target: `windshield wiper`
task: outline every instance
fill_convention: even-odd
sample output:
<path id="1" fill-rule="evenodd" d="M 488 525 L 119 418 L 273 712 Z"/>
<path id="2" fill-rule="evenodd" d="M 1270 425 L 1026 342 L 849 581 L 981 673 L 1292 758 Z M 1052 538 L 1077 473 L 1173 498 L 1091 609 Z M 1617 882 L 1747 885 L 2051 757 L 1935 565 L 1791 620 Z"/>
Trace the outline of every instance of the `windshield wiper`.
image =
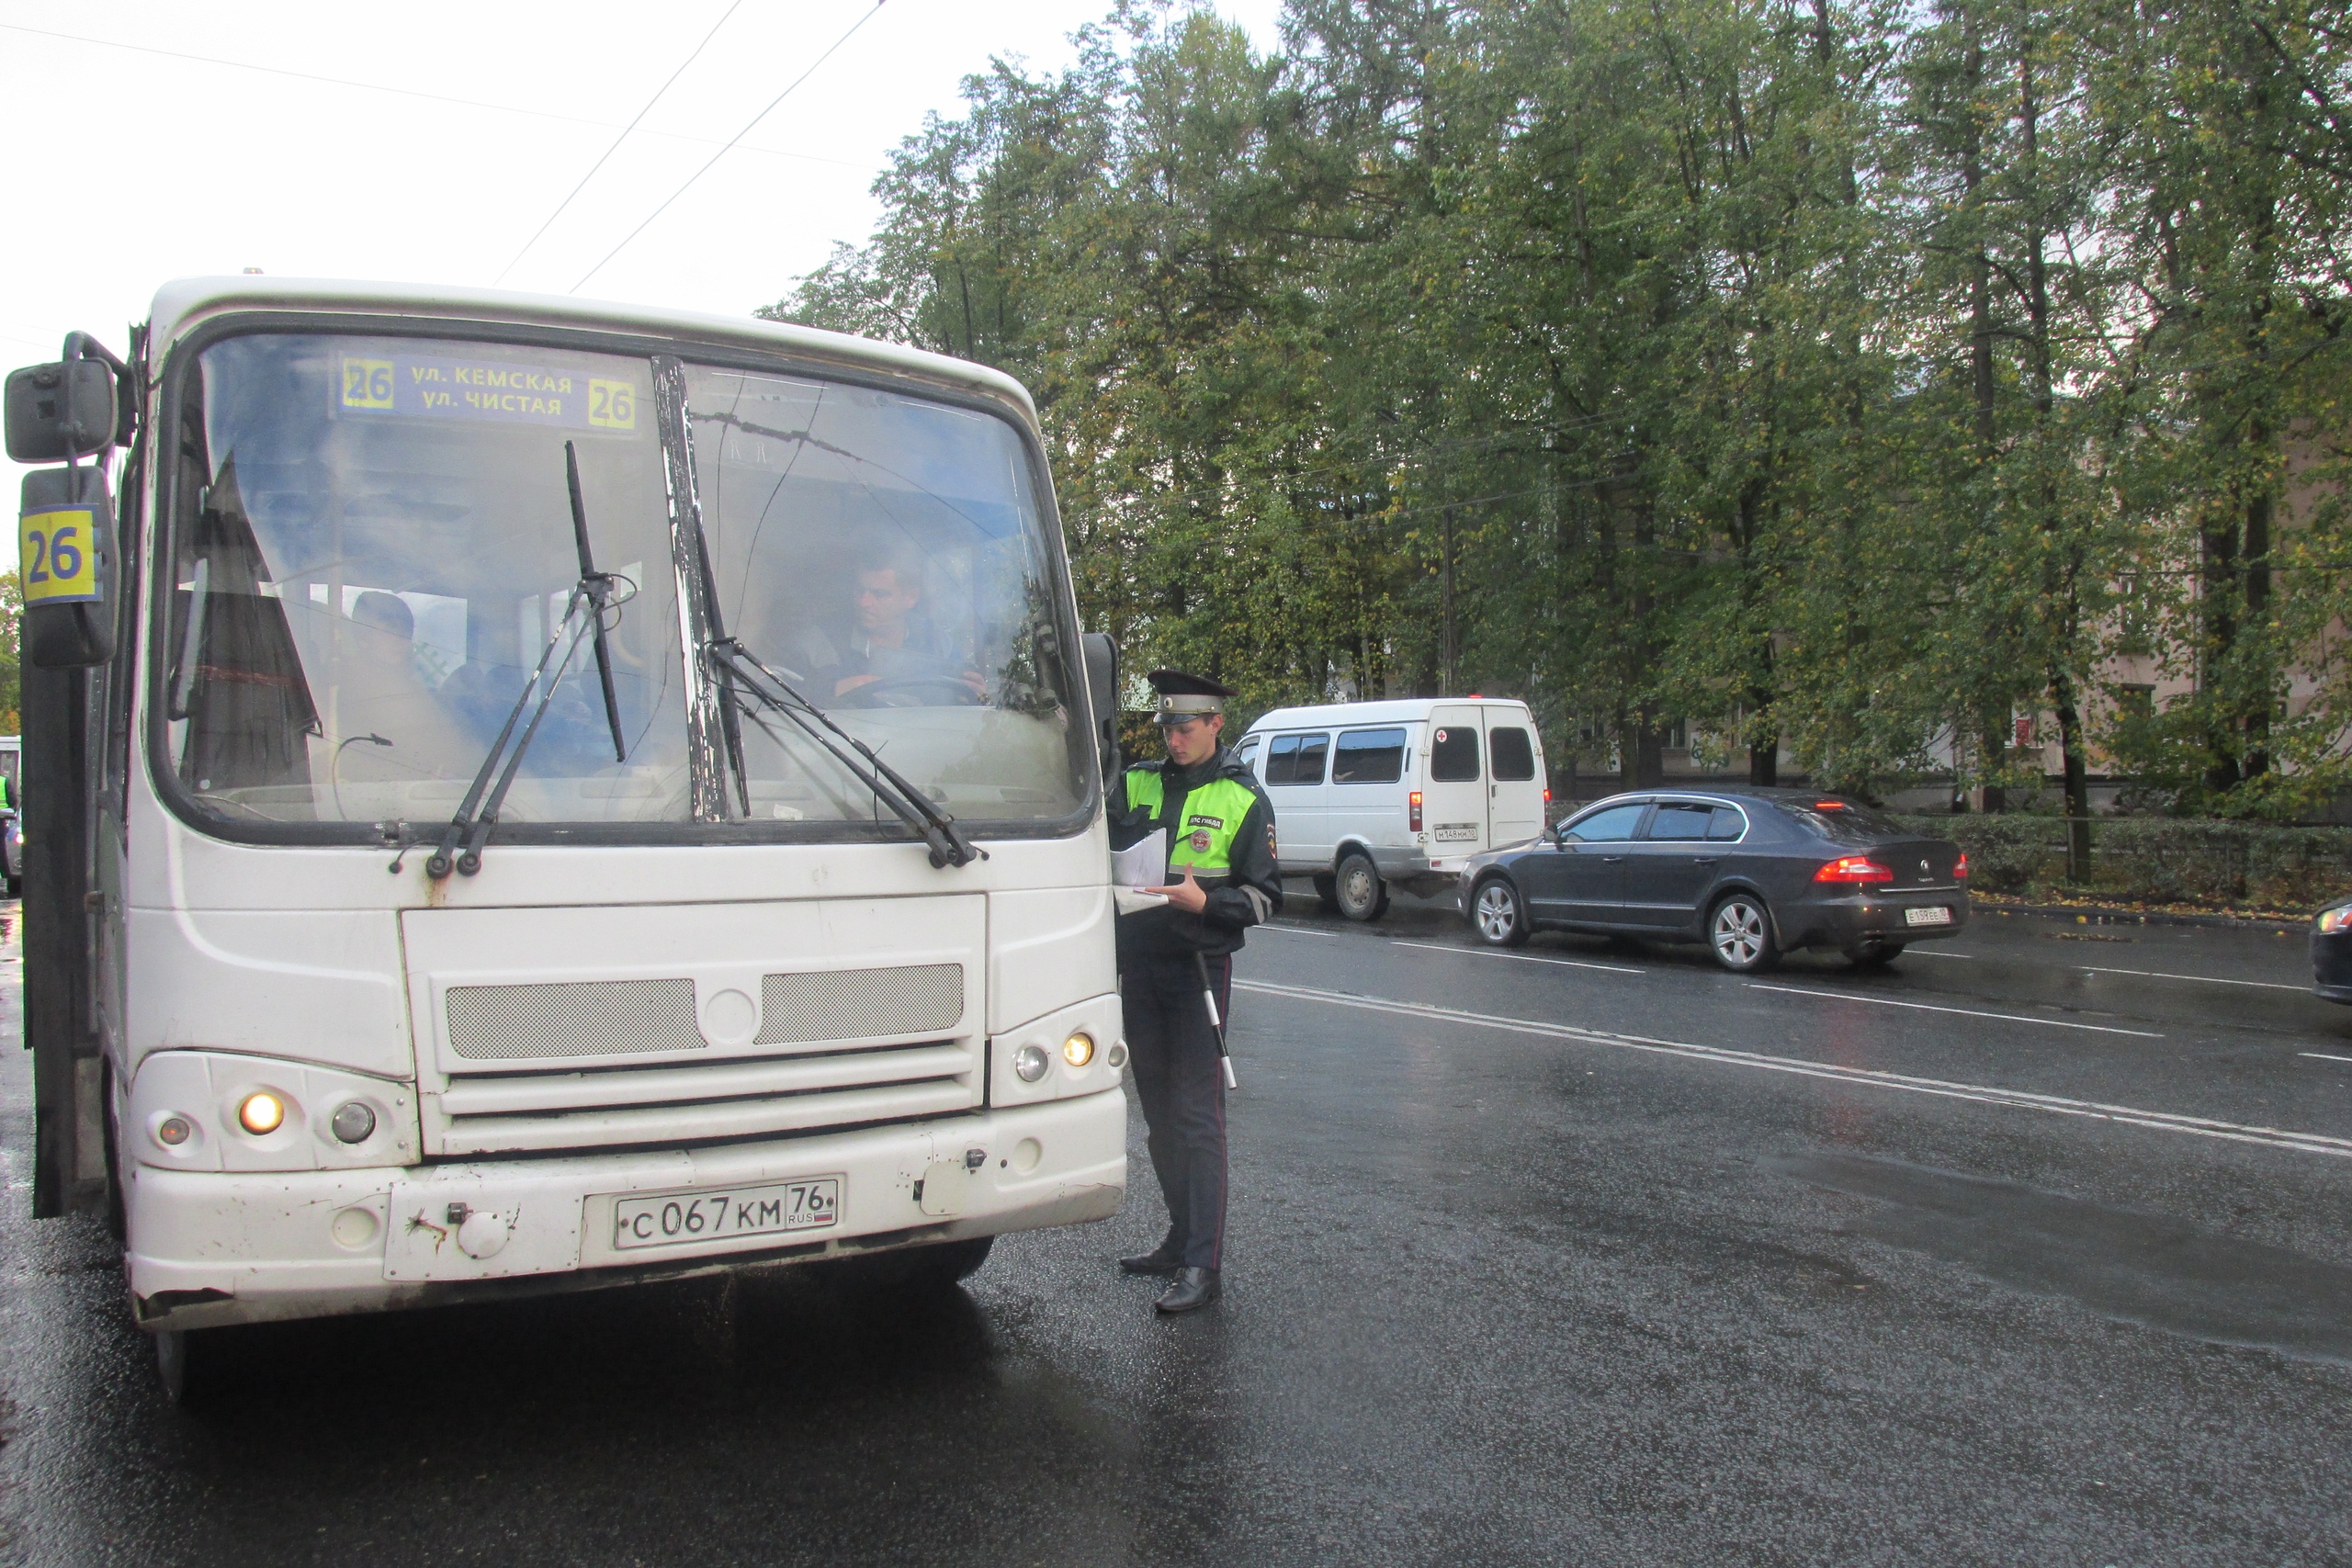
<path id="1" fill-rule="evenodd" d="M 570 592 L 562 617 L 425 867 L 429 879 L 445 880 L 453 869 L 470 876 L 479 872 L 483 847 L 526 753 L 587 626 L 578 626 L 584 616 L 593 629 L 594 646 L 616 762 L 627 759 L 607 645 L 604 614 L 614 602 L 615 575 L 594 570 L 574 447 L 568 440 L 565 446 L 569 496 L 581 576 Z M 518 739 L 514 729 L 536 695 L 537 703 Z"/>
<path id="2" fill-rule="evenodd" d="M 757 705 L 794 723 L 868 788 L 875 796 L 923 836 L 934 868 L 961 867 L 988 855 L 972 843 L 951 817 L 862 741 L 844 731 L 784 678 L 752 656 L 738 638 L 723 637 L 707 644 L 706 653 L 715 670 L 729 679 L 729 692 L 738 703 Z"/>

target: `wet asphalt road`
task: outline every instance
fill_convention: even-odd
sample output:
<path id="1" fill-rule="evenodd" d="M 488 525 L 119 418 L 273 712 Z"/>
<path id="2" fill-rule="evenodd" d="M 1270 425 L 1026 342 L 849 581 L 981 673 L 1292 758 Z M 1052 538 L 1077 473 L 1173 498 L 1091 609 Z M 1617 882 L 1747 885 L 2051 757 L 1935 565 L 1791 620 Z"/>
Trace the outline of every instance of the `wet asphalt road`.
<path id="1" fill-rule="evenodd" d="M 1807 956 L 1758 983 L 1714 972 L 1691 951 L 1545 936 L 1516 958 L 1468 951 L 1459 923 L 1404 903 L 1376 929 L 1342 928 L 1296 897 L 1283 927 L 1255 936 L 1239 967 L 1229 1295 L 1198 1317 L 1159 1323 L 1110 1259 L 1157 1239 L 1159 1212 L 1136 1124 L 1128 1205 L 1108 1224 L 1007 1238 L 968 1289 L 922 1298 L 863 1295 L 801 1273 L 243 1332 L 238 1387 L 195 1416 L 165 1405 L 98 1226 L 28 1221 L 29 1070 L 19 1052 L 0 1053 L 0 1561 L 36 1563 L 2352 1563 L 2352 1012 L 2310 999 L 2301 936 L 1989 919 L 1874 976 Z"/>

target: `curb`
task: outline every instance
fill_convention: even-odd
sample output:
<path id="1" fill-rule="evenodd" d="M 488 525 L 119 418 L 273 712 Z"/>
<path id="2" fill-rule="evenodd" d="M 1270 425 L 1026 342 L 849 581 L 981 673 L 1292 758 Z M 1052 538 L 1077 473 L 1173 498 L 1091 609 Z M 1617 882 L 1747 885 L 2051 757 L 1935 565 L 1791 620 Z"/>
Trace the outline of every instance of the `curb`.
<path id="1" fill-rule="evenodd" d="M 2285 919 L 2223 914 L 2187 914 L 2136 910 L 2107 906 L 2052 906 L 2008 903 L 1972 897 L 1970 914 L 2025 915 L 2093 924 L 2124 924 L 2266 931 L 2289 935 L 2302 934 L 2310 928 L 2308 919 Z"/>

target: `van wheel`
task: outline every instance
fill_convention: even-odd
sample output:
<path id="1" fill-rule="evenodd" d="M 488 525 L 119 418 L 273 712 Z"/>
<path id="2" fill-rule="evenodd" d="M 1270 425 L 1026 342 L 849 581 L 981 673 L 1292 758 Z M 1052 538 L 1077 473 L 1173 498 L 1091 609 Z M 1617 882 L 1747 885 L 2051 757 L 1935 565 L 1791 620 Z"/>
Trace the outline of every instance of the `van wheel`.
<path id="1" fill-rule="evenodd" d="M 1493 875 L 1477 885 L 1471 900 L 1471 923 L 1480 941 L 1489 945 L 1515 947 L 1527 942 L 1530 933 L 1523 905 L 1515 887 L 1505 875 Z"/>
<path id="2" fill-rule="evenodd" d="M 1351 852 L 1341 860 L 1335 874 L 1338 910 L 1347 919 L 1368 922 L 1379 919 L 1388 907 L 1388 890 L 1369 857 L 1359 852 Z"/>
<path id="3" fill-rule="evenodd" d="M 1760 897 L 1746 892 L 1734 892 L 1715 903 L 1707 919 L 1706 932 L 1710 950 L 1720 966 L 1737 974 L 1759 973 L 1776 966 L 1780 956 L 1768 908 Z"/>
<path id="4" fill-rule="evenodd" d="M 1328 913 L 1339 913 L 1340 908 L 1336 878 L 1333 874 L 1325 874 L 1314 876 L 1312 882 L 1322 909 Z"/>

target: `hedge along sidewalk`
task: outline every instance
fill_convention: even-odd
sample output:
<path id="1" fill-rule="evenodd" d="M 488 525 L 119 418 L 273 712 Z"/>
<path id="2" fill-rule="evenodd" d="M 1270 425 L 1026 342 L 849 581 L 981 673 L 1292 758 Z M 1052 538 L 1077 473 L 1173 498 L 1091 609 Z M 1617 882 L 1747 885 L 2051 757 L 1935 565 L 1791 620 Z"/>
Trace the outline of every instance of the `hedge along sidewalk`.
<path id="1" fill-rule="evenodd" d="M 2067 924 L 2180 927 L 2267 931 L 2281 935 L 2301 936 L 2310 931 L 2311 917 L 2284 911 L 2238 909 L 2211 910 L 2132 907 L 2092 902 L 2031 903 L 2008 897 L 1971 893 L 1971 918 L 1977 920 L 1989 916 L 2025 917 Z"/>
<path id="2" fill-rule="evenodd" d="M 2295 828 L 2229 821 L 2133 818 L 2093 819 L 2091 873 L 2086 883 L 2065 881 L 2067 819 L 2052 817 L 1999 814 L 1904 818 L 1905 823 L 1924 833 L 1956 840 L 1968 855 L 1973 891 L 2018 898 L 2028 907 L 2066 914 L 2112 908 L 2119 916 L 2163 912 L 2190 918 L 2181 908 L 2234 918 L 2292 921 L 2352 893 L 2352 828 Z M 2131 906 L 2158 906 L 2160 910 L 2132 909 Z"/>

